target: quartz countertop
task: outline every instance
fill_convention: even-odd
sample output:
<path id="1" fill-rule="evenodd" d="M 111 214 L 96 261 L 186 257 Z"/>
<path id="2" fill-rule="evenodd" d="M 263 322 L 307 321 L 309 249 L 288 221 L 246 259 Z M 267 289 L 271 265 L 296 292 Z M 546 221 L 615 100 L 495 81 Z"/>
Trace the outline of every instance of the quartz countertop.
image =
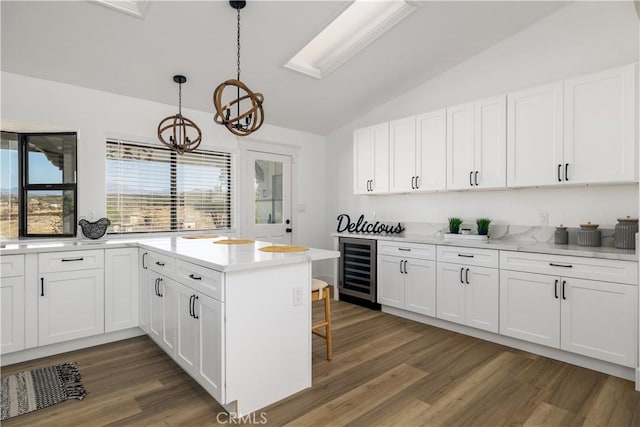
<path id="1" fill-rule="evenodd" d="M 514 251 L 571 256 L 630 261 L 638 262 L 638 256 L 635 249 L 618 249 L 610 246 L 588 247 L 573 244 L 565 245 L 557 245 L 553 243 L 511 239 L 491 239 L 481 242 L 472 240 L 446 241 L 441 237 L 415 234 L 416 235 L 407 234 L 400 236 L 363 234 L 364 233 L 333 233 L 333 237 L 346 237 L 370 239 L 389 241 L 420 243 L 452 246 Z"/>
<path id="2" fill-rule="evenodd" d="M 0 255 L 20 254 L 46 252 L 137 247 L 166 254 L 222 272 L 244 270 L 318 260 L 338 258 L 340 252 L 313 248 L 301 252 L 279 253 L 261 252 L 259 248 L 273 245 L 273 243 L 258 241 L 247 244 L 215 244 L 214 240 L 221 240 L 225 238 L 205 239 L 186 239 L 180 236 L 165 237 L 117 238 L 106 240 L 61 240 L 54 242 L 35 241 L 31 242 L 6 242 L 0 250 Z"/>

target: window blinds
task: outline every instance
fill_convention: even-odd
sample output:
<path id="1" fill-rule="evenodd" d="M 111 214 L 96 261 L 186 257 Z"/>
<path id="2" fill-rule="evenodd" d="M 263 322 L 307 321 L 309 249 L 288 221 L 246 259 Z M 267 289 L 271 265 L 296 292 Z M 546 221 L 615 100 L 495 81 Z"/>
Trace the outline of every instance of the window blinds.
<path id="1" fill-rule="evenodd" d="M 180 155 L 168 149 L 121 141 L 107 141 L 106 160 L 106 180 L 107 216 L 112 222 L 110 232 L 115 233 L 224 229 L 231 228 L 233 223 L 232 200 L 232 157 L 231 153 L 204 151 L 200 150 Z"/>

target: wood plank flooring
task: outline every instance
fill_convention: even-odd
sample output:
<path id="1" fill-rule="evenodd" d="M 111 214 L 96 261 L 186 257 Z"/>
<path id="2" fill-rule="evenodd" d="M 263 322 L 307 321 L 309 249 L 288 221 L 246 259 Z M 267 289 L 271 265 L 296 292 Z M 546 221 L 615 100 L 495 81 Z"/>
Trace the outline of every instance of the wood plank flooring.
<path id="1" fill-rule="evenodd" d="M 274 426 L 497 426 L 501 425 L 554 426 L 578 425 L 593 426 L 640 426 L 640 392 L 635 392 L 632 382 L 484 341 L 344 303 L 332 304 L 334 331 L 334 360 L 325 361 L 324 339 L 313 337 L 313 387 L 267 408 L 244 422 Z M 68 361 L 78 362 L 88 394 L 84 401 L 72 401 L 6 421 L 3 426 L 128 426 L 135 425 L 198 426 L 231 424 L 222 408 L 192 380 L 146 336 L 2 368 L 2 376 L 28 369 Z M 322 302 L 314 306 L 314 320 L 322 317 Z"/>

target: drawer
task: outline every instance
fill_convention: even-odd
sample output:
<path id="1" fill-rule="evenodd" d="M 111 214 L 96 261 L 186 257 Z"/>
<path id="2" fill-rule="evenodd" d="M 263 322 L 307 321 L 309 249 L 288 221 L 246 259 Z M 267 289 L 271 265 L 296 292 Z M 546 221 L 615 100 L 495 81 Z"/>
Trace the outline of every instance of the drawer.
<path id="1" fill-rule="evenodd" d="M 557 276 L 578 278 L 636 285 L 638 280 L 638 263 L 630 261 L 611 260 L 592 258 L 555 255 L 506 251 L 501 251 L 500 260 L 501 269 L 544 274 Z"/>
<path id="2" fill-rule="evenodd" d="M 81 250 L 79 251 L 53 252 L 49 253 L 40 253 L 38 257 L 39 273 L 60 272 L 93 269 L 102 269 L 104 266 L 104 250 Z"/>
<path id="3" fill-rule="evenodd" d="M 0 277 L 9 277 L 24 276 L 24 255 L 8 255 L 6 256 L 0 256 Z"/>
<path id="4" fill-rule="evenodd" d="M 385 241 L 379 240 L 377 248 L 378 254 L 397 256 L 408 258 L 414 258 L 426 260 L 436 260 L 436 246 L 431 244 L 411 243 L 405 243 L 394 241 Z"/>
<path id="5" fill-rule="evenodd" d="M 178 259 L 176 262 L 176 276 L 178 281 L 193 289 L 203 293 L 219 301 L 224 301 L 224 278 L 222 273 L 208 268 L 197 265 Z"/>
<path id="6" fill-rule="evenodd" d="M 170 276 L 174 273 L 175 260 L 172 255 L 166 255 L 154 252 L 149 251 L 147 259 L 148 264 L 148 268 L 155 272 L 163 274 L 169 276 Z"/>
<path id="7" fill-rule="evenodd" d="M 437 258 L 438 262 L 445 262 L 468 265 L 469 266 L 477 266 L 494 268 L 498 268 L 499 262 L 499 254 L 498 250 L 449 246 L 443 245 L 438 245 L 437 250 Z"/>

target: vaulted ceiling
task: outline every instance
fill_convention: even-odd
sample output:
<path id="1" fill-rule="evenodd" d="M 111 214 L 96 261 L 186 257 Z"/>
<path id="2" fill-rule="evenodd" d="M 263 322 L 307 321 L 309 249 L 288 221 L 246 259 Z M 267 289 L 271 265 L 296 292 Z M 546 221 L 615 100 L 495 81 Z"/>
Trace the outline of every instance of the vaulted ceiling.
<path id="1" fill-rule="evenodd" d="M 266 123 L 321 134 L 327 133 L 517 32 L 564 6 L 567 2 L 507 1 L 488 2 L 480 1 L 411 1 L 417 7 L 414 12 L 327 77 L 320 80 L 283 68 L 283 64 L 350 4 L 344 1 L 249 1 L 242 13 L 242 80 L 265 96 Z M 1 69 L 5 71 L 170 104 L 177 102 L 176 84 L 172 81 L 173 74 L 185 74 L 189 80 L 183 87 L 183 107 L 213 112 L 211 98 L 214 88 L 222 81 L 235 76 L 236 58 L 235 54 L 236 20 L 235 12 L 226 1 L 149 1 L 142 18 L 127 15 L 87 1 L 3 1 L 1 5 Z"/>

